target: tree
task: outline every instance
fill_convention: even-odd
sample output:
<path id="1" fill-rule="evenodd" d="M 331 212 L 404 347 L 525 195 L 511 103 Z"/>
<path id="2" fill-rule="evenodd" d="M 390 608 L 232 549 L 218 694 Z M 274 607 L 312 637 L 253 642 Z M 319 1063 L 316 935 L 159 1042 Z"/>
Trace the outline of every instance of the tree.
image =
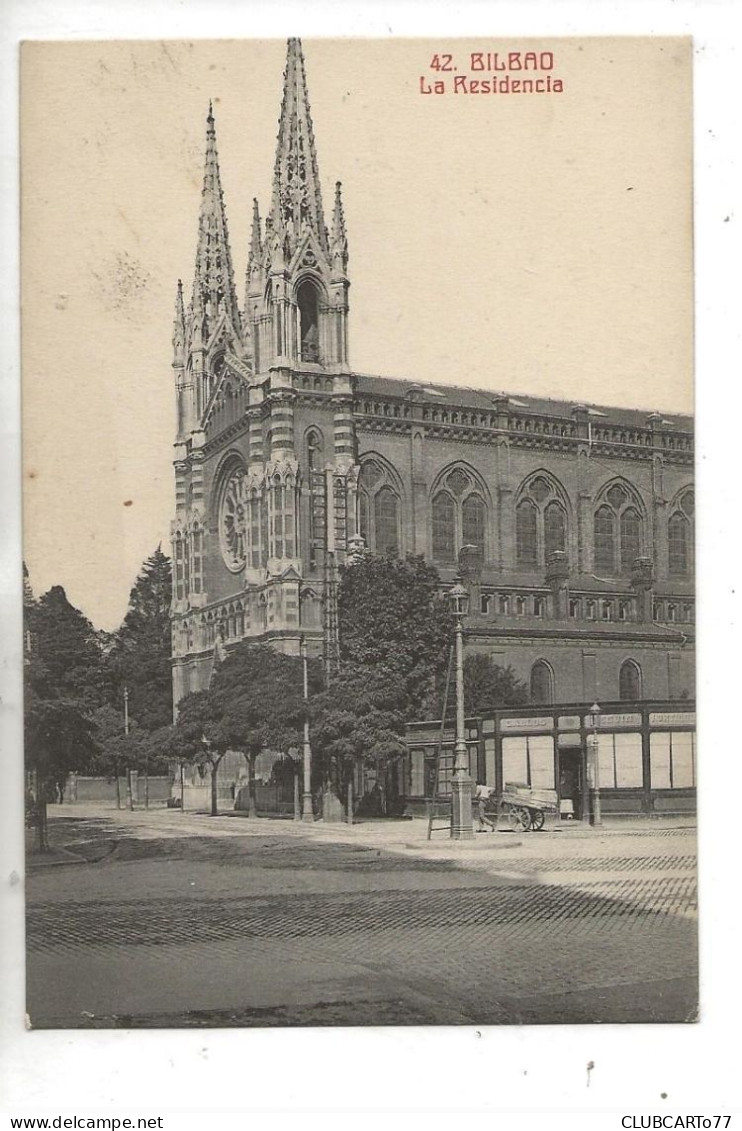
<path id="1" fill-rule="evenodd" d="M 57 585 L 38 600 L 34 600 L 26 575 L 24 579 L 24 622 L 26 643 L 24 669 L 24 751 L 29 780 L 27 803 L 31 815 L 36 824 L 39 850 L 47 850 L 47 804 L 63 786 L 69 772 L 86 768 L 98 750 L 90 714 L 100 697 L 100 656 L 94 629 L 84 616 L 68 602 L 64 590 Z"/>
<path id="2" fill-rule="evenodd" d="M 407 751 L 404 743 L 405 717 L 399 706 L 399 690 L 395 677 L 380 668 L 375 671 L 360 665 L 354 666 L 346 663 L 332 686 L 314 697 L 311 708 L 313 754 L 323 772 L 325 782 L 333 786 L 340 797 L 347 797 L 348 818 L 352 817 L 352 788 L 353 770 L 358 763 L 373 766 L 376 771 L 380 790 L 380 809 L 386 813 L 386 777 L 388 765 Z"/>
<path id="3" fill-rule="evenodd" d="M 515 706 L 527 703 L 529 698 L 527 686 L 515 673 L 510 666 L 504 667 L 495 663 L 490 655 L 482 653 L 472 653 L 464 658 L 464 699 L 467 716 L 476 716 L 498 707 Z"/>
<path id="4" fill-rule="evenodd" d="M 128 687 L 130 715 L 145 731 L 153 731 L 172 722 L 171 630 L 170 613 L 172 590 L 171 563 L 159 547 L 144 563 L 129 596 L 129 607 L 123 622 L 111 643 L 108 659 L 117 704 L 121 702 L 124 687 Z"/>
<path id="5" fill-rule="evenodd" d="M 453 624 L 437 571 L 420 556 L 409 556 L 404 561 L 365 553 L 342 571 L 338 595 L 339 631 L 341 662 L 372 672 L 380 672 L 397 687 L 395 706 L 408 719 L 420 716 L 430 705 L 439 701 L 453 632 Z"/>
<path id="6" fill-rule="evenodd" d="M 225 659 L 215 671 L 210 690 L 210 694 L 221 721 L 222 731 L 229 747 L 242 752 L 248 764 L 248 803 L 250 816 L 256 816 L 255 765 L 258 754 L 267 749 L 287 755 L 301 747 L 305 706 L 303 696 L 303 664 L 299 657 L 282 654 L 267 646 L 241 642 Z M 316 690 L 320 676 L 318 665 L 313 660 L 309 665 L 310 689 Z M 298 758 L 293 758 L 296 775 L 299 769 Z"/>
<path id="7" fill-rule="evenodd" d="M 248 767 L 249 814 L 256 816 L 255 761 L 262 750 L 270 750 L 287 755 L 301 746 L 304 713 L 302 661 L 297 657 L 284 655 L 265 645 L 254 645 L 244 640 L 216 668 L 209 690 L 189 694 L 178 704 L 178 717 L 169 741 L 163 731 L 162 750 L 177 759 L 208 767 L 211 775 L 211 814 L 218 813 L 217 780 L 218 768 L 228 749 L 244 754 Z M 316 686 L 318 666 L 311 664 L 312 686 Z"/>
<path id="8" fill-rule="evenodd" d="M 230 746 L 221 718 L 221 705 L 210 690 L 189 693 L 179 702 L 177 723 L 172 727 L 160 732 L 162 738 L 161 751 L 176 761 L 189 763 L 209 769 L 211 781 L 211 815 L 215 817 L 218 813 L 217 777 L 219 765 Z"/>
<path id="9" fill-rule="evenodd" d="M 28 609 L 28 619 L 31 652 L 33 656 L 32 680 L 35 693 L 44 698 L 65 698 L 78 701 L 85 709 L 94 710 L 103 700 L 101 654 L 95 629 L 83 614 L 69 602 L 62 586 L 54 586 Z"/>

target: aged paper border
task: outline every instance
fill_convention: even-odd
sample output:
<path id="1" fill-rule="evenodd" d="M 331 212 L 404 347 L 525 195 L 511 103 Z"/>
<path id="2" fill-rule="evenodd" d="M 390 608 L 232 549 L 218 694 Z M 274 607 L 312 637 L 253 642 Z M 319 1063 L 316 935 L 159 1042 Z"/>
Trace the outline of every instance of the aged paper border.
<path id="1" fill-rule="evenodd" d="M 522 3 L 443 5 L 422 4 L 317 4 L 310 14 L 299 5 L 271 5 L 150 0 L 147 6 L 121 0 L 107 8 L 93 2 L 56 3 L 10 0 L 3 28 L 3 159 L 13 159 L 17 143 L 17 41 L 22 38 L 138 38 L 417 34 L 423 25 L 426 35 L 695 35 L 695 123 L 699 548 L 700 619 L 698 685 L 701 748 L 704 752 L 700 799 L 701 863 L 702 1020 L 697 1026 L 485 1030 L 400 1030 L 136 1033 L 24 1033 L 23 1028 L 23 947 L 20 918 L 22 865 L 20 816 L 19 709 L 20 610 L 17 260 L 6 253 L 3 266 L 2 499 L 5 535 L 2 565 L 3 705 L 3 918 L 13 923 L 3 943 L 3 1011 L 0 1037 L 8 1108 L 28 1114 L 234 1110 L 245 1104 L 244 1067 L 260 1085 L 251 1098 L 252 1110 L 278 1110 L 268 1097 L 280 1096 L 283 1111 L 536 1111 L 739 1111 L 742 1094 L 732 1052 L 740 982 L 736 973 L 740 926 L 736 903 L 736 798 L 741 792 L 735 720 L 737 658 L 735 632 L 739 617 L 737 493 L 732 493 L 740 369 L 740 321 L 731 265 L 740 263 L 739 129 L 734 108 L 742 103 L 736 43 L 740 26 L 732 3 Z M 17 165 L 3 168 L 3 245 L 17 254 Z M 437 1069 L 460 1089 L 433 1087 Z M 288 1093 L 283 1086 L 286 1062 L 292 1065 L 295 1085 Z M 586 1088 L 588 1060 L 596 1065 Z"/>

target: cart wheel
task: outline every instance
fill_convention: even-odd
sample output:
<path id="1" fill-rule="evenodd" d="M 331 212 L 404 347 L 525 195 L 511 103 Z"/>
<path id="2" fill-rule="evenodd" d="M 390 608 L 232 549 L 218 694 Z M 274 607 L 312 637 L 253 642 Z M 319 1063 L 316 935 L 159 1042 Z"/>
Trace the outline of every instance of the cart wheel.
<path id="1" fill-rule="evenodd" d="M 544 814 L 542 810 L 530 810 L 531 829 L 535 831 L 541 830 L 544 825 Z"/>
<path id="2" fill-rule="evenodd" d="M 531 826 L 531 818 L 528 809 L 523 807 L 512 807 L 509 812 L 510 824 L 514 831 L 518 831 L 527 832 Z"/>

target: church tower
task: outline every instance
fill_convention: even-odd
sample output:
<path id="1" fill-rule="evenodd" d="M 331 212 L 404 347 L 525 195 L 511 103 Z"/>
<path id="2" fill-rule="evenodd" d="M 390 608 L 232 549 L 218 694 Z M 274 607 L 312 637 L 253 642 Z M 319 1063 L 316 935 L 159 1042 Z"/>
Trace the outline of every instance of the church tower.
<path id="1" fill-rule="evenodd" d="M 335 185 L 331 225 L 326 225 L 302 49 L 298 38 L 288 44 L 270 201 L 263 221 L 255 199 L 246 275 L 244 312 L 238 309 L 212 107 L 207 118 L 205 165 L 193 284 L 187 306 L 182 283 L 177 285 L 172 354 L 177 408 L 175 452 L 176 518 L 173 527 L 173 640 L 175 700 L 207 684 L 216 651 L 246 636 L 294 653 L 303 634 L 316 654 L 323 650 L 330 667 L 333 653 L 335 573 L 356 536 L 357 480 L 351 375 L 348 365 L 348 246 L 340 183 Z"/>

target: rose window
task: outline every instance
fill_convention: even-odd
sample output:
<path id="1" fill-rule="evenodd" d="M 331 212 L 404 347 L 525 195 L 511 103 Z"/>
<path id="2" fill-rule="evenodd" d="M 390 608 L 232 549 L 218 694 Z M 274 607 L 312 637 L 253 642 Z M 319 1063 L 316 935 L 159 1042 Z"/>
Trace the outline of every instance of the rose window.
<path id="1" fill-rule="evenodd" d="M 243 488 L 245 471 L 239 468 L 232 471 L 228 477 L 224 486 L 220 511 L 220 539 L 222 552 L 225 562 L 230 570 L 237 571 L 245 566 L 246 540 L 246 511 Z"/>

